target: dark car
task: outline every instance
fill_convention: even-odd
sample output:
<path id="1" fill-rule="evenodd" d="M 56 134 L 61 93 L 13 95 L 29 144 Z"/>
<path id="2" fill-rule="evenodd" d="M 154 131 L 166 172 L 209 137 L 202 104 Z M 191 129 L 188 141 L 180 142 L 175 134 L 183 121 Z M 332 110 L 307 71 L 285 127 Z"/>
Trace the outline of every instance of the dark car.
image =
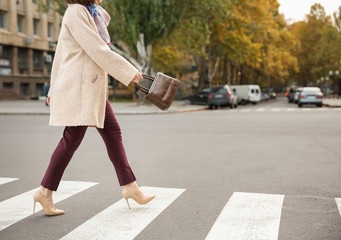
<path id="1" fill-rule="evenodd" d="M 189 96 L 188 99 L 190 102 L 190 104 L 197 105 L 208 105 L 208 96 L 211 90 L 210 88 L 206 88 L 194 95 Z"/>
<path id="2" fill-rule="evenodd" d="M 297 88 L 293 87 L 291 87 L 288 93 L 287 98 L 288 96 L 288 101 L 289 103 L 293 103 L 294 101 L 297 90 Z"/>
<path id="3" fill-rule="evenodd" d="M 238 104 L 238 100 L 237 97 L 233 92 L 228 85 L 223 85 L 225 86 L 217 87 L 213 87 L 210 92 L 208 96 L 208 104 L 210 109 L 219 107 L 223 107 L 228 106 L 231 108 L 237 108 Z"/>

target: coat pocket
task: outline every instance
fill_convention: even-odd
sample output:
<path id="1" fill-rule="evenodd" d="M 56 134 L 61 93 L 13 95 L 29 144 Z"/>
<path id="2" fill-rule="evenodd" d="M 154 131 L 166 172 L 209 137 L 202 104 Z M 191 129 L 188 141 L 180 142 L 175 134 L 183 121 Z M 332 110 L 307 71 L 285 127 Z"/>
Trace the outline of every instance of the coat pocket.
<path id="1" fill-rule="evenodd" d="M 102 96 L 104 89 L 104 81 L 99 80 L 100 76 L 99 74 L 95 80 L 94 82 L 90 82 L 84 83 L 82 85 L 82 110 L 85 115 L 86 113 L 86 117 L 88 117 L 92 119 L 97 119 L 97 112 L 101 102 Z"/>

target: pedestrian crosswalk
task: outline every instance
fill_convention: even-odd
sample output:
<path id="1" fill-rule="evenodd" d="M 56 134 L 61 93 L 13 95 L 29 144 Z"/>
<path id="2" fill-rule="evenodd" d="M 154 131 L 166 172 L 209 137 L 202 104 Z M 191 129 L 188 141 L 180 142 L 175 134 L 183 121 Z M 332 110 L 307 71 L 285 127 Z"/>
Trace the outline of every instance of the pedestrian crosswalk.
<path id="1" fill-rule="evenodd" d="M 282 210 L 286 195 L 240 192 L 235 192 L 230 196 L 226 196 L 226 201 L 225 205 L 217 216 L 209 231 L 202 237 L 208 240 L 218 240 L 222 239 L 233 240 L 274 240 L 278 239 Z M 135 238 L 173 203 L 179 200 L 186 189 L 176 188 L 148 187 L 140 187 L 148 195 L 155 194 L 157 197 L 151 202 L 146 205 L 139 205 L 132 200 L 130 202 L 132 208 L 130 211 L 124 199 L 119 200 L 100 212 L 86 220 L 77 227 L 71 230 L 68 234 L 61 236 L 63 240 L 74 239 L 125 239 L 129 240 Z M 34 192 L 39 188 L 35 188 L 23 193 L 0 202 L 0 240 L 1 238 L 1 231 L 11 226 L 15 227 L 15 223 L 32 215 L 33 201 L 32 197 Z M 62 181 L 57 192 L 54 195 L 54 203 L 65 200 L 90 188 L 95 187 L 98 183 L 91 182 L 69 181 Z M 0 178 L 0 186 L 15 181 L 21 181 L 17 178 Z M 335 198 L 336 207 L 341 217 L 341 198 Z M 42 209 L 37 203 L 38 211 Z"/>

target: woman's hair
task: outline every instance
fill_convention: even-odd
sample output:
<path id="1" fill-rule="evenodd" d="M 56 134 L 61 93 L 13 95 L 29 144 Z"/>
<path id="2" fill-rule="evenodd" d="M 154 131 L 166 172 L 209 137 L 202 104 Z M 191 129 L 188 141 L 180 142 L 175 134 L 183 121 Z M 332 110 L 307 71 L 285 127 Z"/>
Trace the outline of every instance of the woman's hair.
<path id="1" fill-rule="evenodd" d="M 98 0 L 63 0 L 67 3 L 72 4 L 76 3 L 84 5 L 97 4 L 98 6 Z"/>

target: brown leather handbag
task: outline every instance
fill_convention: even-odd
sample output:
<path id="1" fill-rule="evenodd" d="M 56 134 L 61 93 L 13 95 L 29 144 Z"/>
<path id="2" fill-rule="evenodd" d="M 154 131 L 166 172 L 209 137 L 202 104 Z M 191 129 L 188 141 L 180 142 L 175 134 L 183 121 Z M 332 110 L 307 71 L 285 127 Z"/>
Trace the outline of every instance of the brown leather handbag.
<path id="1" fill-rule="evenodd" d="M 136 84 L 139 89 L 144 93 L 146 94 L 146 99 L 162 110 L 164 111 L 168 109 L 172 103 L 175 96 L 177 90 L 180 84 L 180 81 L 176 79 L 164 74 L 160 72 L 158 72 L 155 77 L 150 76 L 145 74 L 142 74 L 143 78 L 153 81 L 152 85 L 149 89 L 138 84 Z"/>

